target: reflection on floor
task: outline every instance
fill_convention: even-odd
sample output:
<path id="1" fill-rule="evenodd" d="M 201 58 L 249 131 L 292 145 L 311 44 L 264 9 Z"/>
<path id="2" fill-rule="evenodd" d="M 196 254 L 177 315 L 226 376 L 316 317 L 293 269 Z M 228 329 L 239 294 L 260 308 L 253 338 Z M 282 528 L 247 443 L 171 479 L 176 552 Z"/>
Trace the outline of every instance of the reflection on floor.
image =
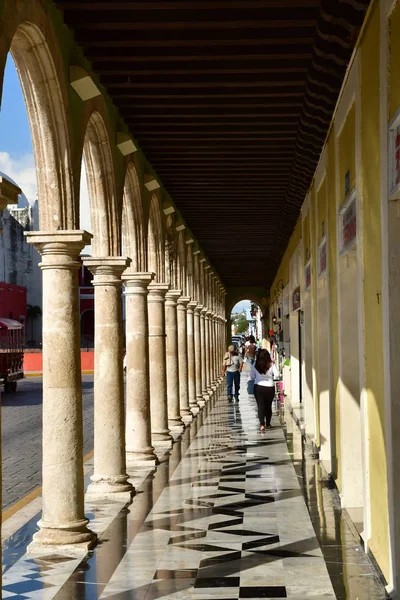
<path id="1" fill-rule="evenodd" d="M 320 478 L 311 457 L 303 458 L 301 437 L 287 414 L 285 431 L 280 427 L 278 415 L 274 416 L 273 429 L 261 435 L 258 430 L 254 398 L 243 394 L 239 403 L 228 404 L 225 393 L 219 393 L 214 401 L 200 413 L 153 475 L 146 477 L 130 505 L 115 507 L 115 503 L 91 503 L 89 516 L 97 523 L 101 543 L 84 561 L 63 554 L 25 555 L 21 549 L 36 529 L 36 518 L 17 536 L 19 549 L 9 544 L 4 557 L 3 598 L 27 598 L 67 600 L 82 599 L 145 600 L 168 599 L 175 600 L 261 598 L 288 598 L 292 600 L 342 598 L 373 600 L 386 598 L 384 589 L 352 531 L 340 517 L 340 510 L 334 505 L 336 493 L 320 486 Z"/>

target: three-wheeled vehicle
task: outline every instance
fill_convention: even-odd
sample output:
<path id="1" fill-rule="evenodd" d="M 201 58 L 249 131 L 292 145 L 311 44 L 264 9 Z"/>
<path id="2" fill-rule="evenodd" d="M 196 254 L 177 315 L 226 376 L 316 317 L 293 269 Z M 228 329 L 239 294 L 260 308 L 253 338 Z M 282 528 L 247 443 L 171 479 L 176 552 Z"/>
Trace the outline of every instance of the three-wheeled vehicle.
<path id="1" fill-rule="evenodd" d="M 23 324 L 16 320 L 0 317 L 0 380 L 4 385 L 4 389 L 5 393 L 17 391 L 17 381 L 24 377 L 23 369 L 24 347 L 24 337 Z"/>

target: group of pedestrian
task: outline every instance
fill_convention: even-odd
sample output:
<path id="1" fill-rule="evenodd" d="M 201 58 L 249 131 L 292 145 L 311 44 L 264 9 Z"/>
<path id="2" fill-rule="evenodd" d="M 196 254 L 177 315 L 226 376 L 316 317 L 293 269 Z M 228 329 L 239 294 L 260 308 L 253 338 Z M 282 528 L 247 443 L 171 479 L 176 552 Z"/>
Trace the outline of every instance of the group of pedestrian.
<path id="1" fill-rule="evenodd" d="M 260 426 L 260 431 L 264 431 L 271 428 L 272 409 L 272 405 L 275 395 L 275 380 L 279 375 L 276 367 L 267 349 L 258 349 L 254 336 L 250 336 L 245 345 L 245 356 L 251 366 L 250 375 L 250 380 L 254 382 L 254 395 L 257 403 Z M 234 396 L 236 401 L 239 401 L 240 377 L 243 367 L 243 359 L 234 345 L 230 345 L 227 352 L 224 357 L 223 369 L 222 373 L 227 379 L 227 389 L 228 401 L 232 401 Z"/>

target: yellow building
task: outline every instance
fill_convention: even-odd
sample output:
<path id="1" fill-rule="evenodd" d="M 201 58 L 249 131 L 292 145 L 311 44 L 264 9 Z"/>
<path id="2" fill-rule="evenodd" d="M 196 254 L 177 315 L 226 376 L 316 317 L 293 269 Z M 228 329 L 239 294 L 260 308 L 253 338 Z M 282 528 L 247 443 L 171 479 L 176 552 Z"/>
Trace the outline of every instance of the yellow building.
<path id="1" fill-rule="evenodd" d="M 296 411 L 299 401 L 303 403 L 305 431 L 317 448 L 326 470 L 331 473 L 339 490 L 342 504 L 361 533 L 366 549 L 374 555 L 387 580 L 389 591 L 398 590 L 400 530 L 398 514 L 400 448 L 397 437 L 400 421 L 397 407 L 400 381 L 398 373 L 400 314 L 400 287 L 398 273 L 400 254 L 399 168 L 400 82 L 400 3 L 383 0 L 371 5 L 346 75 L 319 163 L 303 205 L 300 218 L 286 251 L 271 289 L 271 301 L 284 302 L 283 286 L 289 293 L 291 334 L 290 401 Z M 300 307 L 293 297 L 300 287 Z"/>

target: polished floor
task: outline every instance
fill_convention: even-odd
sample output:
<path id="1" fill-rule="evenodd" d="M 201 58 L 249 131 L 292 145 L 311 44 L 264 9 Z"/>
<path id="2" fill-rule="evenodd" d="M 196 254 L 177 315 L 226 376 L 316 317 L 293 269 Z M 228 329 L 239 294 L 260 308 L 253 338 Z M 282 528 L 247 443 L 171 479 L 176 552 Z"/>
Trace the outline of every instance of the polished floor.
<path id="1" fill-rule="evenodd" d="M 228 403 L 222 390 L 185 431 L 170 453 L 165 455 L 155 474 L 144 472 L 131 505 L 97 501 L 87 505 L 87 513 L 101 540 L 95 551 L 83 560 L 64 553 L 25 554 L 25 548 L 37 526 L 38 516 L 31 520 L 6 544 L 3 556 L 3 598 L 147 600 L 166 599 L 181 600 L 212 599 L 227 600 L 273 598 L 288 598 L 292 600 L 321 599 L 379 600 L 387 597 L 378 573 L 370 559 L 362 550 L 357 533 L 343 514 L 337 501 L 337 492 L 324 485 L 324 475 L 318 463 L 308 451 L 289 413 L 282 408 L 273 417 L 273 429 L 265 433 L 258 432 L 255 399 L 243 392 L 239 403 Z"/>

